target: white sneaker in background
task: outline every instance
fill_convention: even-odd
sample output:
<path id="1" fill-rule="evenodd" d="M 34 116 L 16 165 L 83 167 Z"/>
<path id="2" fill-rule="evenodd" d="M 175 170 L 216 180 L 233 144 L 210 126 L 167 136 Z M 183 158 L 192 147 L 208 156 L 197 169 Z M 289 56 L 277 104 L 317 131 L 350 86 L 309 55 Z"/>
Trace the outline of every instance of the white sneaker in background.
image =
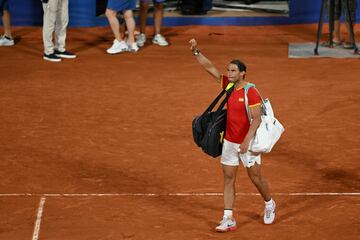
<path id="1" fill-rule="evenodd" d="M 14 44 L 14 40 L 12 38 L 6 37 L 4 34 L 2 37 L 1 35 L 0 42 L 0 46 L 13 46 Z"/>
<path id="2" fill-rule="evenodd" d="M 138 47 L 143 47 L 146 41 L 146 35 L 143 33 L 141 33 L 137 36 L 136 41 Z"/>
<path id="3" fill-rule="evenodd" d="M 140 49 L 139 48 L 136 42 L 135 42 L 131 44 L 128 44 L 128 51 L 131 52 L 136 52 Z"/>
<path id="4" fill-rule="evenodd" d="M 160 34 L 156 34 L 153 39 L 152 41 L 153 43 L 158 45 L 161 46 L 167 46 L 169 45 L 165 38 L 165 37 Z"/>
<path id="5" fill-rule="evenodd" d="M 126 41 L 118 41 L 116 38 L 113 42 L 113 44 L 108 50 L 107 48 L 107 53 L 111 54 L 115 54 L 128 51 L 128 45 L 124 42 Z"/>
<path id="6" fill-rule="evenodd" d="M 228 218 L 224 216 L 222 220 L 221 220 L 219 225 L 215 228 L 217 232 L 223 232 L 232 231 L 236 230 L 236 221 L 234 219 Z"/>
<path id="7" fill-rule="evenodd" d="M 275 212 L 276 204 L 274 200 L 271 200 L 273 201 L 269 204 L 265 204 L 264 215 L 264 224 L 272 224 L 274 222 L 275 216 Z"/>

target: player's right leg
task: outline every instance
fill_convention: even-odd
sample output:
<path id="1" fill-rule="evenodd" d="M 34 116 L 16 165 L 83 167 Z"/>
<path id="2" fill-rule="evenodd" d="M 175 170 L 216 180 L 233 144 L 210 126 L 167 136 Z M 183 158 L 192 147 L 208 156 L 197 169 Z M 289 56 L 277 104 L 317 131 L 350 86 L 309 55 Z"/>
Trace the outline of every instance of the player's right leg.
<path id="1" fill-rule="evenodd" d="M 221 232 L 233 231 L 236 230 L 236 222 L 233 216 L 233 208 L 235 200 L 235 185 L 237 173 L 239 162 L 239 157 L 238 152 L 239 144 L 234 143 L 227 141 L 225 138 L 224 141 L 221 158 L 221 162 L 223 171 L 224 183 L 224 213 L 223 218 L 220 222 L 218 226 L 216 227 L 216 231 Z"/>
<path id="2" fill-rule="evenodd" d="M 237 166 L 234 166 L 222 165 L 223 169 L 224 183 L 224 213 L 223 218 L 220 222 L 218 226 L 216 227 L 216 231 L 221 232 L 233 231 L 236 230 L 236 222 L 233 216 L 233 211 L 232 211 L 235 199 L 235 186 L 237 170 Z"/>

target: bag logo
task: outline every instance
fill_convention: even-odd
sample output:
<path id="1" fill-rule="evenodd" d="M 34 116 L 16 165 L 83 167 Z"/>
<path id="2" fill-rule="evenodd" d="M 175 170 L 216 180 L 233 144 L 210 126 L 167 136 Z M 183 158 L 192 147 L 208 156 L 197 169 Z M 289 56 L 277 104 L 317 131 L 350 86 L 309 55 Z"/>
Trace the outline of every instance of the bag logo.
<path id="1" fill-rule="evenodd" d="M 224 131 L 220 132 L 220 143 L 223 143 L 224 135 Z"/>

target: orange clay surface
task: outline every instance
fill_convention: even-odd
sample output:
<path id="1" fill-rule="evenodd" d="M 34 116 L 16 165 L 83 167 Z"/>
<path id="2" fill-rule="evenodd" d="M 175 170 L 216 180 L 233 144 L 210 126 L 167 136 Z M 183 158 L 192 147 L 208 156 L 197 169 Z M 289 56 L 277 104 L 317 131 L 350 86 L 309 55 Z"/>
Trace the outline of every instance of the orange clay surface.
<path id="1" fill-rule="evenodd" d="M 32 239 L 40 197 L 45 193 L 103 193 L 126 194 L 115 196 L 46 196 L 38 239 L 55 240 L 110 240 L 114 239 L 139 240 L 149 239 L 160 240 L 261 239 L 273 240 L 286 239 L 358 239 L 360 232 L 360 195 L 330 196 L 295 196 L 290 193 L 360 193 L 360 103 L 360 59 L 287 59 L 288 43 L 315 41 L 316 25 L 290 25 L 286 26 L 216 27 L 197 26 L 165 28 L 163 32 L 171 44 L 168 48 L 148 44 L 138 52 L 110 56 L 104 52 L 112 44 L 112 35 L 109 28 L 73 28 L 68 30 L 67 49 L 76 53 L 79 58 L 58 63 L 44 62 L 40 27 L 13 28 L 17 41 L 15 47 L 0 47 L 0 240 L 13 240 Z M 287 129 L 271 154 L 263 156 L 262 170 L 277 203 L 277 218 L 274 225 L 266 226 L 262 223 L 263 202 L 260 196 L 250 194 L 256 192 L 243 167 L 238 167 L 237 192 L 242 194 L 237 197 L 234 211 L 238 224 L 237 231 L 221 234 L 213 230 L 222 215 L 222 196 L 171 196 L 177 193 L 221 193 L 223 181 L 219 160 L 208 157 L 192 143 L 191 122 L 194 116 L 202 112 L 220 90 L 219 86 L 200 66 L 189 50 L 188 41 L 194 37 L 198 40 L 200 49 L 224 73 L 229 60 L 240 58 L 248 64 L 247 80 L 256 84 L 264 97 L 270 97 L 277 116 Z M 36 195 L 22 196 L 8 196 L 12 193 L 30 193 Z M 154 196 L 134 195 L 136 193 L 154 193 Z"/>

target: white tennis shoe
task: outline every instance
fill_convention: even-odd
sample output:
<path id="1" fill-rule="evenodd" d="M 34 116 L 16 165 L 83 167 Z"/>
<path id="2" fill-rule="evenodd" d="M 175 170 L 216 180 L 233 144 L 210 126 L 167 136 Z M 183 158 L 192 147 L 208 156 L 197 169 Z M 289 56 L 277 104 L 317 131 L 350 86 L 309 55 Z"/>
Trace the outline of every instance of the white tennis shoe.
<path id="1" fill-rule="evenodd" d="M 155 44 L 156 44 L 160 46 L 168 46 L 169 44 L 166 40 L 164 36 L 160 34 L 156 34 L 153 39 L 152 41 L 154 45 Z"/>
<path id="2" fill-rule="evenodd" d="M 232 231 L 236 230 L 236 221 L 234 219 L 228 218 L 224 216 L 222 220 L 221 220 L 219 225 L 215 228 L 217 232 L 223 232 Z"/>
<path id="3" fill-rule="evenodd" d="M 140 33 L 137 37 L 136 40 L 136 44 L 137 42 L 138 47 L 143 47 L 146 41 L 146 35 L 144 33 Z"/>
<path id="4" fill-rule="evenodd" d="M 128 51 L 131 52 L 136 52 L 140 49 L 139 48 L 136 42 L 133 43 L 128 45 Z"/>
<path id="5" fill-rule="evenodd" d="M 113 44 L 108 50 L 107 48 L 107 53 L 110 54 L 115 54 L 123 52 L 127 52 L 129 49 L 129 48 L 125 41 L 118 41 L 116 38 L 113 42 Z"/>
<path id="6" fill-rule="evenodd" d="M 264 224 L 272 224 L 274 222 L 275 218 L 275 212 L 276 204 L 274 200 L 271 200 L 273 201 L 269 204 L 265 204 L 264 215 Z"/>
<path id="7" fill-rule="evenodd" d="M 13 46 L 14 44 L 14 40 L 11 38 L 7 37 L 4 35 L 0 37 L 0 46 Z"/>

